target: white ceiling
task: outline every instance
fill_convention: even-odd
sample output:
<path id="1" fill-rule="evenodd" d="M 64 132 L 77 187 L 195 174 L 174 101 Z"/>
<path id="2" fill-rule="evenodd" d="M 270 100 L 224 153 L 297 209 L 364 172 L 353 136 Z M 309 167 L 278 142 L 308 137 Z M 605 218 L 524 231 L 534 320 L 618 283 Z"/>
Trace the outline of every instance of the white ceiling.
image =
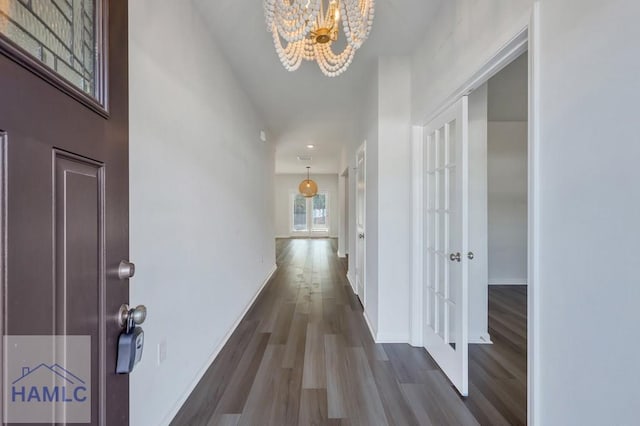
<path id="1" fill-rule="evenodd" d="M 271 35 L 265 28 L 262 0 L 192 0 L 197 4 L 231 67 L 266 123 L 269 140 L 276 144 L 276 173 L 304 173 L 306 164 L 297 160 L 297 155 L 312 155 L 312 173 L 338 173 L 340 149 L 343 144 L 354 136 L 364 91 L 377 57 L 384 55 L 403 55 L 411 53 L 424 36 L 427 26 L 442 0 L 377 0 L 376 13 L 370 38 L 357 53 L 349 69 L 339 77 L 329 78 L 322 74 L 315 63 L 305 62 L 297 72 L 287 72 L 279 61 L 272 42 Z M 316 144 L 316 149 L 310 152 L 304 145 Z"/>

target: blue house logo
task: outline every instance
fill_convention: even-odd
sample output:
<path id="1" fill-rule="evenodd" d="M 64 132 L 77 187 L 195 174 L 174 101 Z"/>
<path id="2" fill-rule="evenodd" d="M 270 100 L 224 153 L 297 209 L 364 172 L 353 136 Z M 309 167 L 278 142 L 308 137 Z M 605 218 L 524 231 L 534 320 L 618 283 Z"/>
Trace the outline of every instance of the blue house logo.
<path id="1" fill-rule="evenodd" d="M 28 367 L 22 367 L 22 376 L 12 382 L 10 398 L 12 402 L 45 403 L 81 403 L 87 401 L 88 397 L 88 390 L 85 381 L 68 370 L 57 364 L 49 365 L 42 363 L 32 368 Z"/>
<path id="2" fill-rule="evenodd" d="M 91 335 L 5 335 L 3 338 L 5 355 L 3 368 L 5 373 L 2 385 L 0 408 L 0 423 L 27 423 L 66 424 L 91 423 L 96 418 L 94 397 L 100 396 L 100 387 L 94 388 L 92 369 L 92 354 Z"/>

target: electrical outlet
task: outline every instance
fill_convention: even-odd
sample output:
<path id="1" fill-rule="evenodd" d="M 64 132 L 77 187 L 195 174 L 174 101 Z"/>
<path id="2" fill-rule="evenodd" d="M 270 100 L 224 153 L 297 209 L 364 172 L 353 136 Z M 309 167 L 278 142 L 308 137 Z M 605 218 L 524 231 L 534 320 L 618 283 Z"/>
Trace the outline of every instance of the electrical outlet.
<path id="1" fill-rule="evenodd" d="M 167 343 L 166 339 L 164 339 L 158 344 L 157 351 L 157 361 L 158 365 L 162 364 L 166 359 L 167 355 Z"/>

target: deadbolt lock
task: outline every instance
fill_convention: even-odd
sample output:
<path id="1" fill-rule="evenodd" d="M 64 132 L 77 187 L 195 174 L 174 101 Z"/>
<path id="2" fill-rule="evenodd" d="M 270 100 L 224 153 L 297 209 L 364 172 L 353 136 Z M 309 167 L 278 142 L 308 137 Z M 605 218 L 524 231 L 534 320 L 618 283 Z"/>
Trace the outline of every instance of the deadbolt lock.
<path id="1" fill-rule="evenodd" d="M 135 264 L 131 262 L 123 260 L 119 263 L 117 272 L 118 274 L 118 278 L 121 280 L 125 280 L 133 277 L 135 273 Z"/>

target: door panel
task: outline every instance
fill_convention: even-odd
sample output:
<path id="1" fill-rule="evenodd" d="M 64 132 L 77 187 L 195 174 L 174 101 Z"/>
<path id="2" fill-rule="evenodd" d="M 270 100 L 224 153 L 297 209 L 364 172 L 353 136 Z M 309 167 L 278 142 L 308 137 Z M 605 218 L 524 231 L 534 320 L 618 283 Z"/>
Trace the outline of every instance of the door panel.
<path id="1" fill-rule="evenodd" d="M 109 5 L 108 82 L 109 114 L 98 113 L 32 71 L 0 48 L 0 128 L 4 133 L 3 152 L 6 157 L 0 177 L 5 194 L 2 216 L 3 226 L 1 240 L 6 259 L 0 278 L 2 286 L 2 332 L 7 336 L 78 335 L 91 336 L 90 354 L 91 366 L 91 424 L 128 424 L 128 376 L 115 374 L 117 340 L 120 330 L 116 315 L 121 304 L 128 303 L 128 281 L 119 281 L 116 270 L 120 261 L 128 258 L 128 134 L 127 1 L 110 1 Z M 6 347 L 0 353 L 6 362 Z"/>
<path id="2" fill-rule="evenodd" d="M 82 335 L 91 337 L 90 355 L 91 365 L 99 368 L 91 368 L 91 383 L 96 385 L 91 386 L 91 412 L 100 413 L 104 405 L 98 403 L 103 396 L 99 390 L 106 379 L 98 366 L 104 364 L 104 325 L 106 321 L 102 307 L 104 298 L 104 271 L 102 254 L 104 250 L 103 231 L 104 227 L 103 202 L 103 168 L 100 164 L 54 150 L 54 192 L 53 196 L 54 212 L 55 265 L 56 277 L 54 284 L 54 307 L 56 318 L 53 335 Z"/>
<path id="3" fill-rule="evenodd" d="M 467 98 L 464 97 L 425 128 L 424 211 L 424 302 L 424 340 L 426 348 L 462 395 L 468 395 L 468 264 L 467 254 L 468 214 L 468 153 L 468 113 Z"/>
<path id="4" fill-rule="evenodd" d="M 366 216 L 366 170 L 365 149 L 364 145 L 359 151 L 357 157 L 356 180 L 356 263 L 356 279 L 357 293 L 360 298 L 362 304 L 365 305 L 365 268 L 366 264 L 365 260 Z"/>

